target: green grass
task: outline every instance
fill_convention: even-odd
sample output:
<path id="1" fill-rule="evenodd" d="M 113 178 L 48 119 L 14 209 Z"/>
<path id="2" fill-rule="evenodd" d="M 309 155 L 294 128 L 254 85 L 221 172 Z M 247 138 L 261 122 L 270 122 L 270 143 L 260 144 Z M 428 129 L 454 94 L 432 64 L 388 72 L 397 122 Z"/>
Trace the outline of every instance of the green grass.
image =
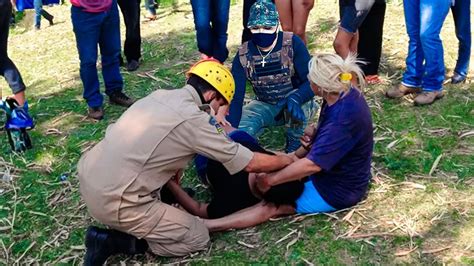
<path id="1" fill-rule="evenodd" d="M 130 258 L 118 256 L 111 258 L 112 262 L 166 263 L 177 262 L 200 264 L 292 264 L 303 265 L 308 263 L 338 265 L 423 264 L 474 264 L 473 178 L 474 174 L 474 136 L 460 137 L 462 133 L 474 130 L 474 90 L 470 82 L 459 86 L 445 85 L 447 96 L 430 107 L 414 107 L 409 97 L 396 101 L 386 100 L 382 92 L 398 81 L 403 70 L 407 39 L 404 26 L 402 5 L 396 2 L 389 4 L 386 18 L 383 55 L 380 72 L 383 78 L 393 77 L 389 83 L 367 88 L 364 93 L 372 109 L 376 140 L 373 168 L 374 179 L 367 200 L 357 206 L 354 213 L 343 211 L 332 216 L 318 215 L 298 220 L 292 217 L 270 222 L 250 229 L 213 234 L 210 248 L 191 257 L 181 258 L 160 258 L 149 255 Z M 86 105 L 81 96 L 82 87 L 79 77 L 79 63 L 67 5 L 47 8 L 55 17 L 56 25 L 36 32 L 32 30 L 32 12 L 27 11 L 19 24 L 12 31 L 9 49 L 10 55 L 21 71 L 28 88 L 28 99 L 38 126 L 31 132 L 34 148 L 23 154 L 12 154 L 4 133 L 0 131 L 0 178 L 7 169 L 15 176 L 12 182 L 0 182 L 0 264 L 27 263 L 80 264 L 83 256 L 83 236 L 88 225 L 97 224 L 88 214 L 78 190 L 76 167 L 80 154 L 102 139 L 108 125 L 116 120 L 125 109 L 105 104 L 106 118 L 98 124 L 85 119 Z M 162 1 L 159 11 L 159 20 L 142 24 L 143 48 L 143 64 L 137 73 L 123 72 L 126 92 L 136 98 L 142 98 L 157 89 L 178 88 L 182 86 L 186 69 L 198 59 L 191 10 L 187 1 Z M 337 2 L 330 0 L 316 2 L 308 24 L 308 39 L 311 52 L 332 52 L 332 43 L 337 25 Z M 456 58 L 457 46 L 452 19 L 449 15 L 442 32 L 447 70 L 452 71 Z M 233 57 L 240 40 L 242 0 L 231 6 L 228 43 Z M 284 133 L 282 129 L 267 129 L 260 139 L 266 147 L 278 150 L 284 148 Z M 184 181 L 187 186 L 198 185 L 194 169 L 190 167 L 186 172 Z M 203 187 L 198 187 L 197 199 L 204 200 L 210 196 Z M 436 158 L 443 155 L 431 177 L 430 172 Z M 10 92 L 2 79 L 0 86 L 4 95 Z M 296 230 L 288 239 L 275 244 L 292 230 Z M 59 176 L 68 174 L 68 180 L 61 183 Z M 416 247 L 412 253 L 402 253 Z M 243 246 L 240 241 L 255 248 Z"/>

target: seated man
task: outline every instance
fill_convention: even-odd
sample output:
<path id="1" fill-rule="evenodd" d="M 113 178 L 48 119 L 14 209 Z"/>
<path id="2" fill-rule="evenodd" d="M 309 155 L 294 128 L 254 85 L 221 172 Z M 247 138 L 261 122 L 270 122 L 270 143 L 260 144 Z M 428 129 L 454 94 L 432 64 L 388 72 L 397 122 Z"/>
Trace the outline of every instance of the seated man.
<path id="1" fill-rule="evenodd" d="M 179 203 L 190 213 L 199 217 L 213 219 L 220 218 L 233 213 L 257 204 L 263 200 L 269 202 L 279 205 L 288 205 L 295 206 L 296 199 L 302 194 L 304 186 L 303 182 L 299 181 L 293 181 L 275 186 L 262 195 L 255 187 L 256 174 L 243 170 L 233 175 L 229 173 L 222 163 L 214 160 L 209 160 L 204 174 L 206 179 L 212 190 L 212 200 L 208 203 L 199 203 L 192 198 L 173 180 L 168 182 L 167 187 L 174 195 Z M 252 151 L 270 155 L 276 155 L 261 147 L 255 139 L 247 133 L 241 130 L 233 130 L 228 135 L 231 139 Z"/>
<path id="2" fill-rule="evenodd" d="M 307 76 L 310 57 L 308 50 L 302 40 L 291 32 L 280 31 L 278 27 L 279 23 L 278 13 L 274 4 L 267 0 L 258 0 L 251 8 L 249 21 L 247 25 L 252 34 L 252 39 L 242 44 L 234 58 L 232 65 L 232 73 L 235 79 L 236 87 L 235 96 L 229 107 L 227 119 L 232 126 L 237 127 L 256 137 L 263 132 L 263 128 L 286 125 L 286 152 L 294 152 L 299 146 L 299 140 L 308 121 L 312 119 L 318 107 L 313 99 L 314 94 L 310 87 Z M 255 99 L 243 107 L 247 80 L 255 93 Z M 219 112 L 218 121 L 226 113 L 227 109 L 221 108 Z"/>

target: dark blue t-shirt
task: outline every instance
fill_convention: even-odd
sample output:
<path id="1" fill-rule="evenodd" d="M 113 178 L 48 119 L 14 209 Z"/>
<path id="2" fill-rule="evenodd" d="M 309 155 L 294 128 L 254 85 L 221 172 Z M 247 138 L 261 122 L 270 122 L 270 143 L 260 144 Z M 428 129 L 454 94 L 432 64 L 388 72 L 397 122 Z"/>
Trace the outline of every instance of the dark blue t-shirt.
<path id="1" fill-rule="evenodd" d="M 356 89 L 353 88 L 331 106 L 324 104 L 321 110 L 317 131 L 310 151 L 307 158 L 323 169 L 310 177 L 315 187 L 325 201 L 336 209 L 346 208 L 357 204 L 365 195 L 371 175 L 370 172 L 372 152 L 374 143 L 373 138 L 373 128 L 370 110 L 363 95 Z"/>

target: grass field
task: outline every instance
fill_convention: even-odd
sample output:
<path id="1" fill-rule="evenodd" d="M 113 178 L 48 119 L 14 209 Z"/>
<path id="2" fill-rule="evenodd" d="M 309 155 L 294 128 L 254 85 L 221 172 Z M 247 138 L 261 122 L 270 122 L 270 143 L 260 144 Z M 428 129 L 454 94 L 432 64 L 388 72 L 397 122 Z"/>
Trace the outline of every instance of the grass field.
<path id="1" fill-rule="evenodd" d="M 108 262 L 119 263 L 267 264 L 398 264 L 474 264 L 474 89 L 471 83 L 455 86 L 447 84 L 445 98 L 428 107 L 414 107 L 410 97 L 395 101 L 385 99 L 382 92 L 399 81 L 404 67 L 407 45 L 402 5 L 392 1 L 387 8 L 381 75 L 387 83 L 368 87 L 365 93 L 373 114 L 376 141 L 372 171 L 373 180 L 368 198 L 356 207 L 336 213 L 282 218 L 251 229 L 214 234 L 208 250 L 182 258 L 161 258 L 150 255 L 131 257 L 113 257 Z M 29 11 L 18 26 L 11 31 L 9 51 L 27 83 L 29 101 L 37 126 L 31 133 L 34 148 L 23 154 L 15 154 L 10 151 L 5 133 L 0 131 L 0 246 L 0 264 L 81 264 L 84 252 L 83 239 L 86 227 L 93 222 L 80 198 L 76 173 L 76 164 L 81 154 L 103 138 L 107 126 L 118 118 L 125 109 L 105 104 L 106 118 L 98 123 L 85 119 L 86 105 L 81 96 L 82 86 L 79 77 L 79 62 L 70 20 L 69 7 L 65 5 L 47 8 L 56 18 L 54 27 L 45 26 L 39 31 L 33 31 L 33 14 Z M 184 72 L 198 58 L 191 9 L 187 0 L 160 8 L 158 20 L 142 24 L 143 48 L 143 63 L 138 72 L 123 72 L 127 93 L 140 99 L 156 89 L 180 88 L 184 81 Z M 337 26 L 337 0 L 318 0 L 312 12 L 308 26 L 310 52 L 332 52 L 332 42 Z M 442 32 L 448 73 L 453 69 L 457 55 L 457 42 L 450 14 Z M 238 1 L 231 8 L 228 44 L 233 55 L 240 40 L 242 2 Z M 283 135 L 281 130 L 266 131 L 261 140 L 266 146 L 275 149 L 283 149 Z M 205 199 L 207 194 L 195 178 L 194 169 L 186 170 L 185 183 L 198 187 L 198 198 Z M 11 92 L 2 78 L 0 84 L 4 96 Z"/>

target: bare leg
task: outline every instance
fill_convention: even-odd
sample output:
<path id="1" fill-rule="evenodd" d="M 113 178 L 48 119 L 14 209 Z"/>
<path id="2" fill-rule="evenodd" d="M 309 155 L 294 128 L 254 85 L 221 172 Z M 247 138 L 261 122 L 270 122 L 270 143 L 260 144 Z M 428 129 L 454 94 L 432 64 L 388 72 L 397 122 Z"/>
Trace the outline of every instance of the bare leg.
<path id="1" fill-rule="evenodd" d="M 25 103 L 26 99 L 25 95 L 25 91 L 21 91 L 12 95 L 14 96 L 10 98 L 14 98 L 17 101 L 19 106 L 23 106 Z M 2 95 L 0 93 L 0 100 Z"/>
<path id="2" fill-rule="evenodd" d="M 309 14 L 314 5 L 314 0 L 293 0 L 292 2 L 293 18 L 293 32 L 297 35 L 303 40 L 306 45 L 307 41 L 305 33 L 306 29 L 306 26 Z"/>
<path id="3" fill-rule="evenodd" d="M 337 32 L 336 37 L 333 44 L 335 50 L 337 54 L 341 56 L 342 58 L 346 58 L 349 54 L 351 50 L 350 51 L 352 39 L 354 38 L 354 34 L 347 32 L 343 29 L 339 28 Z"/>
<path id="4" fill-rule="evenodd" d="M 286 205 L 276 206 L 270 203 L 265 203 L 263 201 L 253 206 L 232 214 L 218 219 L 204 220 L 205 224 L 210 231 L 220 231 L 232 229 L 238 229 L 250 227 L 257 225 L 266 221 L 273 217 L 291 214 L 295 213 L 295 209 L 290 205 Z"/>
<path id="5" fill-rule="evenodd" d="M 276 7 L 279 14 L 280 20 L 282 26 L 282 30 L 285 31 L 293 32 L 293 21 L 292 0 L 275 0 Z"/>
<path id="6" fill-rule="evenodd" d="M 357 31 L 352 39 L 350 43 L 350 49 L 351 53 L 356 54 L 357 54 L 358 48 L 359 36 L 359 32 Z"/>

